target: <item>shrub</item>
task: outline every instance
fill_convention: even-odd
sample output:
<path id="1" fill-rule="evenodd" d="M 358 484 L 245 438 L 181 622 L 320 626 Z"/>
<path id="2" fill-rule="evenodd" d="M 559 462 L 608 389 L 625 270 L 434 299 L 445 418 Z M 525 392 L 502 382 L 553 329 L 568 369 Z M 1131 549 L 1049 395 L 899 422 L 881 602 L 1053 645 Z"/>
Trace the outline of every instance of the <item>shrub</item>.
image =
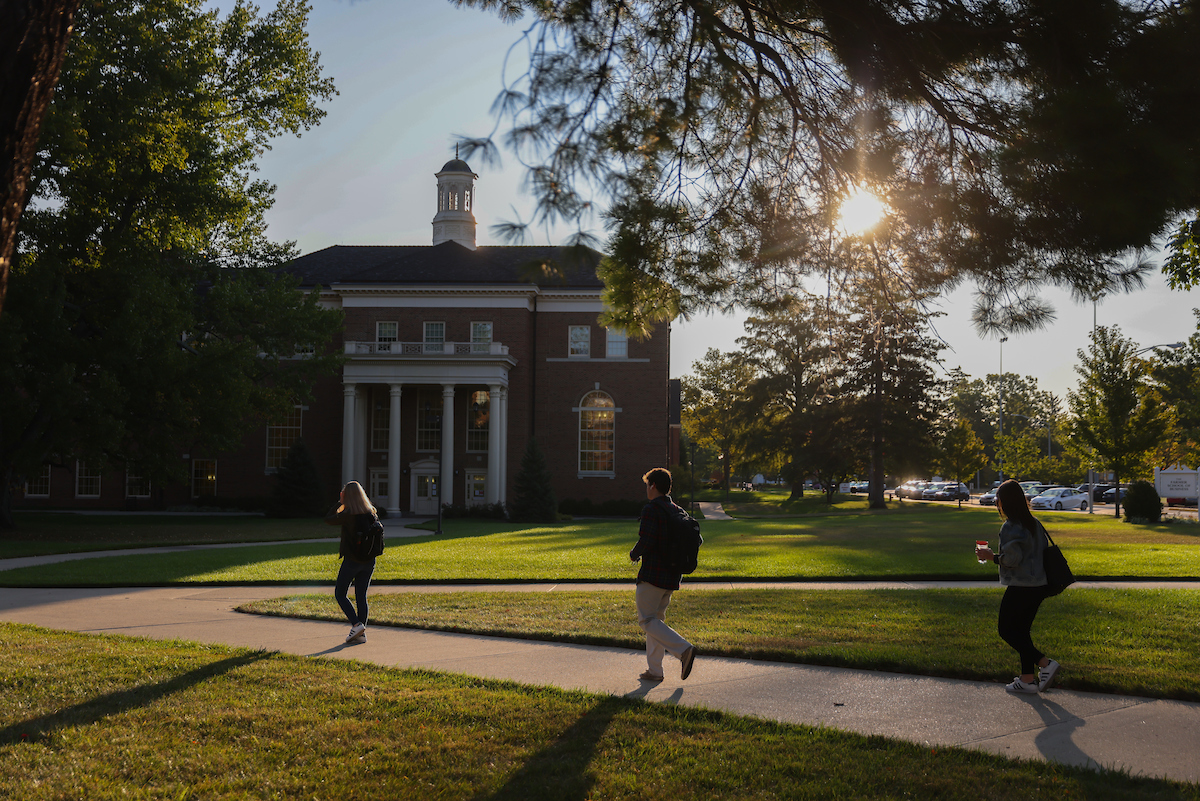
<path id="1" fill-rule="evenodd" d="M 442 509 L 443 519 L 456 518 L 473 518 L 502 520 L 506 518 L 505 504 L 497 503 L 468 505 L 463 503 L 455 503 L 453 504 L 443 504 Z"/>
<path id="2" fill-rule="evenodd" d="M 559 505 L 558 509 L 561 514 L 586 517 L 616 517 L 635 518 L 640 517 L 641 512 L 646 503 L 646 500 L 613 499 L 597 503 L 587 499 L 564 499 Z"/>
<path id="3" fill-rule="evenodd" d="M 1161 519 L 1162 508 L 1162 502 L 1154 486 L 1146 481 L 1137 481 L 1132 484 L 1123 499 L 1126 522 L 1143 523 L 1159 523 Z"/>
<path id="4" fill-rule="evenodd" d="M 515 522 L 550 523 L 557 521 L 557 504 L 551 481 L 551 475 L 543 454 L 537 444 L 536 439 L 531 438 L 523 455 L 520 468 L 515 481 L 514 496 L 509 507 L 510 518 Z"/>
<path id="5" fill-rule="evenodd" d="M 269 516 L 283 518 L 306 517 L 319 517 L 325 513 L 327 501 L 317 466 L 303 439 L 297 439 L 290 447 L 287 456 L 275 476 L 275 484 L 268 512 Z"/>

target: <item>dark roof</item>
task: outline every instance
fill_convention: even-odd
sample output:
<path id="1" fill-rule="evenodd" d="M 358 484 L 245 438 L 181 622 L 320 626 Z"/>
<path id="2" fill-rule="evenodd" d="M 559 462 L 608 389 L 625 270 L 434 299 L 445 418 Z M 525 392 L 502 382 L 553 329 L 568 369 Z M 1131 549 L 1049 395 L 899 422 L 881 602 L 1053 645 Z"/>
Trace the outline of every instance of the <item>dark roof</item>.
<path id="1" fill-rule="evenodd" d="M 545 246 L 483 246 L 473 251 L 452 240 L 437 245 L 425 246 L 333 246 L 299 257 L 282 269 L 300 278 L 302 286 L 329 286 L 335 284 L 535 284 L 546 287 L 558 286 L 598 289 L 604 285 L 595 273 L 602 254 L 588 248 Z"/>
<path id="2" fill-rule="evenodd" d="M 461 172 L 474 174 L 466 162 L 460 159 L 456 158 L 447 162 L 443 167 L 441 172 Z"/>

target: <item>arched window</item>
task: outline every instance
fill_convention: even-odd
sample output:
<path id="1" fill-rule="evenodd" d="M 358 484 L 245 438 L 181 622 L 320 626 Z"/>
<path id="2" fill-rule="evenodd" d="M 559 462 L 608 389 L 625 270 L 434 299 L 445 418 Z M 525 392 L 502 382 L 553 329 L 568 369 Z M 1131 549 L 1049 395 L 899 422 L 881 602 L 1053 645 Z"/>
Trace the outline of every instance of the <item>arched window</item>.
<path id="1" fill-rule="evenodd" d="M 616 408 L 612 398 L 606 393 L 599 390 L 587 393 L 579 405 L 579 474 L 596 475 L 614 475 L 615 418 Z"/>

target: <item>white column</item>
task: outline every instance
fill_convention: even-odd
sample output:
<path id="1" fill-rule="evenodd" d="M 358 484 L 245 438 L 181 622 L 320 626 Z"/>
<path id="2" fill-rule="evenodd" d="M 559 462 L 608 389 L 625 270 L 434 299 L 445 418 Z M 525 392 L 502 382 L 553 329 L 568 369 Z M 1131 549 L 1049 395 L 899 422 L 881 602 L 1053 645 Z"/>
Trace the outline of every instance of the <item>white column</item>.
<path id="1" fill-rule="evenodd" d="M 400 453 L 401 443 L 401 426 L 400 421 L 402 388 L 401 384 L 395 383 L 390 385 L 389 443 L 388 454 L 388 500 L 387 509 L 390 515 L 399 515 L 401 511 L 399 503 L 400 499 L 401 457 Z"/>
<path id="2" fill-rule="evenodd" d="M 499 478 L 498 487 L 498 502 L 507 503 L 507 476 L 508 454 L 508 388 L 501 388 L 498 401 L 499 411 L 498 417 L 500 432 Z"/>
<path id="3" fill-rule="evenodd" d="M 356 385 L 352 383 L 343 383 L 344 407 L 342 457 L 342 484 L 344 485 L 353 479 L 353 475 L 355 459 L 355 436 Z"/>
<path id="4" fill-rule="evenodd" d="M 358 481 L 366 493 L 370 494 L 370 477 L 367 471 L 367 456 L 370 444 L 369 433 L 370 418 L 369 397 L 369 387 L 357 395 L 356 401 L 354 474 L 353 479 Z"/>
<path id="5" fill-rule="evenodd" d="M 438 503 L 452 503 L 454 492 L 453 456 L 454 438 L 453 402 L 455 392 L 453 384 L 443 384 L 443 402 L 441 436 L 441 457 Z"/>
<path id="6" fill-rule="evenodd" d="M 498 503 L 500 496 L 500 486 L 501 470 L 500 466 L 501 450 L 500 442 L 501 428 L 499 413 L 501 388 L 499 384 L 490 384 L 489 389 L 488 438 L 488 457 L 487 462 L 488 468 L 485 499 L 488 504 Z"/>

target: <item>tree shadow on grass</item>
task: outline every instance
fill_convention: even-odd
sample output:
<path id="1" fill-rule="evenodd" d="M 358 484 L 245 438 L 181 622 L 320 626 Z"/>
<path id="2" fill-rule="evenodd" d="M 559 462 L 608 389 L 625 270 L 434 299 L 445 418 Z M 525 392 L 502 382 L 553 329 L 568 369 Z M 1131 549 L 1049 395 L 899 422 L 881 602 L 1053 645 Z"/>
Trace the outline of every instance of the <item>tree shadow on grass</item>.
<path id="1" fill-rule="evenodd" d="M 59 729 L 96 723 L 107 717 L 148 705 L 164 697 L 187 690 L 204 681 L 273 656 L 270 652 L 260 651 L 228 658 L 208 664 L 172 678 L 157 683 L 140 685 L 108 693 L 52 713 L 14 723 L 0 730 L 0 745 L 23 741 L 32 742 L 48 741 Z"/>
<path id="2" fill-rule="evenodd" d="M 477 801 L 499 801 L 510 799 L 525 801 L 532 798 L 544 798 L 559 801 L 584 801 L 592 797 L 594 779 L 588 769 L 597 749 L 598 744 L 615 716 L 628 708 L 628 702 L 614 696 L 601 700 L 560 735 L 556 741 L 531 756 L 519 770 L 511 776 L 505 784 L 493 794 L 476 796 Z"/>

